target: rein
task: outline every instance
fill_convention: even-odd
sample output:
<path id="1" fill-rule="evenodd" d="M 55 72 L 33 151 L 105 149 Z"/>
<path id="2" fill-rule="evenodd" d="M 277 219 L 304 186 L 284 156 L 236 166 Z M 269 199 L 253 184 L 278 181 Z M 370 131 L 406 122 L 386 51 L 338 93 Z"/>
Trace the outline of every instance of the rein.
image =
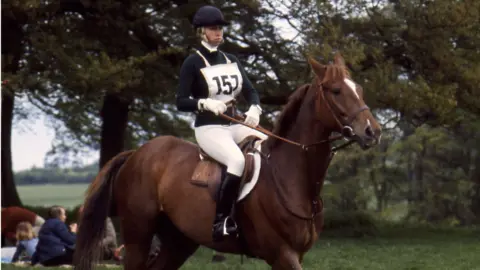
<path id="1" fill-rule="evenodd" d="M 250 128 L 251 128 L 271 137 L 273 137 L 288 143 L 298 146 L 303 150 L 306 151 L 310 148 L 317 145 L 334 141 L 344 138 L 344 135 L 339 135 L 331 137 L 328 139 L 322 140 L 318 142 L 310 144 L 302 144 L 285 138 L 280 136 L 276 135 L 270 131 L 260 126 L 256 127 L 247 124 L 242 121 L 224 114 L 223 114 L 218 115 L 223 118 L 239 124 L 241 124 Z M 350 142 L 348 142 L 344 144 L 349 144 L 354 143 L 349 141 Z"/>
<path id="2" fill-rule="evenodd" d="M 350 116 L 347 125 L 342 125 L 341 122 L 336 115 L 333 110 L 329 100 L 326 98 L 323 90 L 319 89 L 328 109 L 331 112 L 339 126 L 342 127 L 342 134 L 331 137 L 314 143 L 308 144 L 304 144 L 290 140 L 286 138 L 279 136 L 264 128 L 260 126 L 255 127 L 244 123 L 244 117 L 236 115 L 236 101 L 237 100 L 233 99 L 225 103 L 228 106 L 232 108 L 232 114 L 241 120 L 229 116 L 225 114 L 219 114 L 219 116 L 227 120 L 246 126 L 250 128 L 258 131 L 270 137 L 273 137 L 287 143 L 300 147 L 302 150 L 307 151 L 311 148 L 325 143 L 330 143 L 339 140 L 343 138 L 350 138 L 355 136 L 349 124 L 358 116 L 358 114 L 365 110 L 369 110 L 369 106 L 362 106 L 354 115 Z M 349 140 L 341 145 L 332 147 L 330 151 L 335 152 L 348 146 L 356 142 L 353 140 Z"/>
<path id="3" fill-rule="evenodd" d="M 335 141 L 344 138 L 353 138 L 355 135 L 350 125 L 359 114 L 364 111 L 369 109 L 369 107 L 365 105 L 360 108 L 352 115 L 348 117 L 346 125 L 341 122 L 334 110 L 330 100 L 326 98 L 324 91 L 329 89 L 327 88 L 322 89 L 322 84 L 315 84 L 314 86 L 319 87 L 317 94 L 320 94 L 327 107 L 328 111 L 330 111 L 342 131 L 342 135 L 338 135 L 310 144 L 302 144 L 277 135 L 266 129 L 260 126 L 255 127 L 244 123 L 244 117 L 236 115 L 236 99 L 226 102 L 226 105 L 231 107 L 233 115 L 239 119 L 223 114 L 219 114 L 219 116 L 232 122 L 237 123 L 258 131 L 268 136 L 273 137 L 282 141 L 299 147 L 304 151 L 308 152 L 309 149 L 315 146 Z M 284 197 L 280 195 L 281 205 L 291 214 L 299 219 L 306 220 L 313 222 L 318 214 L 323 210 L 323 200 L 319 195 L 323 182 L 323 176 L 315 182 L 315 186 L 312 190 L 311 206 L 312 212 L 309 216 L 298 214 L 290 208 L 288 203 Z M 326 164 L 326 170 L 337 151 L 354 143 L 356 141 L 351 139 L 347 141 L 347 142 L 332 148 Z M 272 166 L 273 172 L 272 177 L 276 188 L 277 194 L 282 194 L 279 189 L 279 185 L 277 177 L 275 176 L 276 168 Z M 270 155 L 268 154 L 266 158 L 268 159 Z"/>
<path id="4" fill-rule="evenodd" d="M 323 202 L 322 198 L 317 196 L 319 194 L 322 184 L 320 180 L 315 181 L 315 187 L 312 191 L 313 196 L 312 197 L 311 205 L 312 209 L 312 214 L 308 216 L 298 214 L 290 208 L 288 203 L 283 196 L 279 196 L 281 203 L 286 210 L 291 214 L 296 217 L 303 220 L 313 221 L 323 208 Z M 334 137 L 311 144 L 307 145 L 301 144 L 276 135 L 262 127 L 256 127 L 246 124 L 242 121 L 223 114 L 218 114 L 223 118 L 239 124 L 241 124 L 270 136 L 274 137 L 288 143 L 301 147 L 303 151 L 308 151 L 308 148 L 312 146 L 340 139 L 344 137 L 343 135 L 334 136 Z M 349 141 L 335 148 L 333 148 L 326 166 L 328 166 L 334 155 L 339 148 L 343 148 L 355 142 L 353 141 Z M 276 166 L 270 167 L 275 171 L 272 174 L 272 178 L 275 183 L 274 185 L 276 189 L 277 194 L 281 194 L 277 177 L 275 176 L 276 170 Z M 266 157 L 268 160 L 269 155 Z"/>

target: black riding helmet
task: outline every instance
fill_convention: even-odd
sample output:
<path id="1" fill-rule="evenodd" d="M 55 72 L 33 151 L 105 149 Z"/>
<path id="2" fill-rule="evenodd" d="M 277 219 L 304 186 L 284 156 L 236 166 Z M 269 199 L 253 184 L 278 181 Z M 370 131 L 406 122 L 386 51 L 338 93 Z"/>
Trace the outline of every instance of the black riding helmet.
<path id="1" fill-rule="evenodd" d="M 207 26 L 212 26 L 219 25 L 224 26 L 229 25 L 229 22 L 225 21 L 224 17 L 221 11 L 217 8 L 213 6 L 209 5 L 201 7 L 194 16 L 193 20 L 193 24 L 195 28 Z"/>

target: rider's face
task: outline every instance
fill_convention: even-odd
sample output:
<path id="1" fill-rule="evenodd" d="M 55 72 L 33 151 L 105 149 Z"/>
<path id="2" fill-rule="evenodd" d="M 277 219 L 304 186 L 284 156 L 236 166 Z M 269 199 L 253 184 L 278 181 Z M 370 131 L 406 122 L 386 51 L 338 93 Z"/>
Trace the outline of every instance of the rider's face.
<path id="1" fill-rule="evenodd" d="M 205 34 L 208 41 L 211 45 L 216 46 L 220 45 L 223 39 L 223 30 L 221 26 L 209 26 L 205 27 Z"/>

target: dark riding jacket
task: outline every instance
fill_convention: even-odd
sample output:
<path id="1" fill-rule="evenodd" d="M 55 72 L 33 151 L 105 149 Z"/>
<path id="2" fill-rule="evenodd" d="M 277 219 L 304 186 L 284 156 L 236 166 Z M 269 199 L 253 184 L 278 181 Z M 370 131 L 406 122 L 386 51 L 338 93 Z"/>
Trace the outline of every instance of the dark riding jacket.
<path id="1" fill-rule="evenodd" d="M 208 98 L 208 86 L 200 70 L 206 66 L 201 56 L 196 53 L 191 53 L 186 59 L 182 65 L 180 72 L 179 84 L 176 95 L 176 104 L 178 110 L 186 112 L 196 112 L 195 127 L 212 124 L 221 125 L 227 125 L 231 122 L 215 115 L 209 111 L 198 111 L 198 100 L 204 98 Z M 241 93 L 247 101 L 249 105 L 259 105 L 259 95 L 252 85 L 238 59 L 233 54 L 224 53 L 229 60 L 237 63 L 243 80 Z M 219 50 L 211 52 L 201 44 L 197 48 L 207 60 L 211 66 L 221 64 L 225 64 L 226 60 L 223 54 Z M 227 110 L 225 114 L 232 116 L 231 110 Z"/>

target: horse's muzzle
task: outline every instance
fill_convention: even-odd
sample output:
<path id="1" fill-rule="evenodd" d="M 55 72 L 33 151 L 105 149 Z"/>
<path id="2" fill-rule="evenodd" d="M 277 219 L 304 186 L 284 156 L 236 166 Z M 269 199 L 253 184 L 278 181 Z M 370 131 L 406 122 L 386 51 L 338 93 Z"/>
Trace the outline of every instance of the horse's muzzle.
<path id="1" fill-rule="evenodd" d="M 368 149 L 376 145 L 380 142 L 380 134 L 379 136 L 375 135 L 379 133 L 373 133 L 371 134 L 355 135 L 354 138 L 359 145 L 364 150 Z"/>

